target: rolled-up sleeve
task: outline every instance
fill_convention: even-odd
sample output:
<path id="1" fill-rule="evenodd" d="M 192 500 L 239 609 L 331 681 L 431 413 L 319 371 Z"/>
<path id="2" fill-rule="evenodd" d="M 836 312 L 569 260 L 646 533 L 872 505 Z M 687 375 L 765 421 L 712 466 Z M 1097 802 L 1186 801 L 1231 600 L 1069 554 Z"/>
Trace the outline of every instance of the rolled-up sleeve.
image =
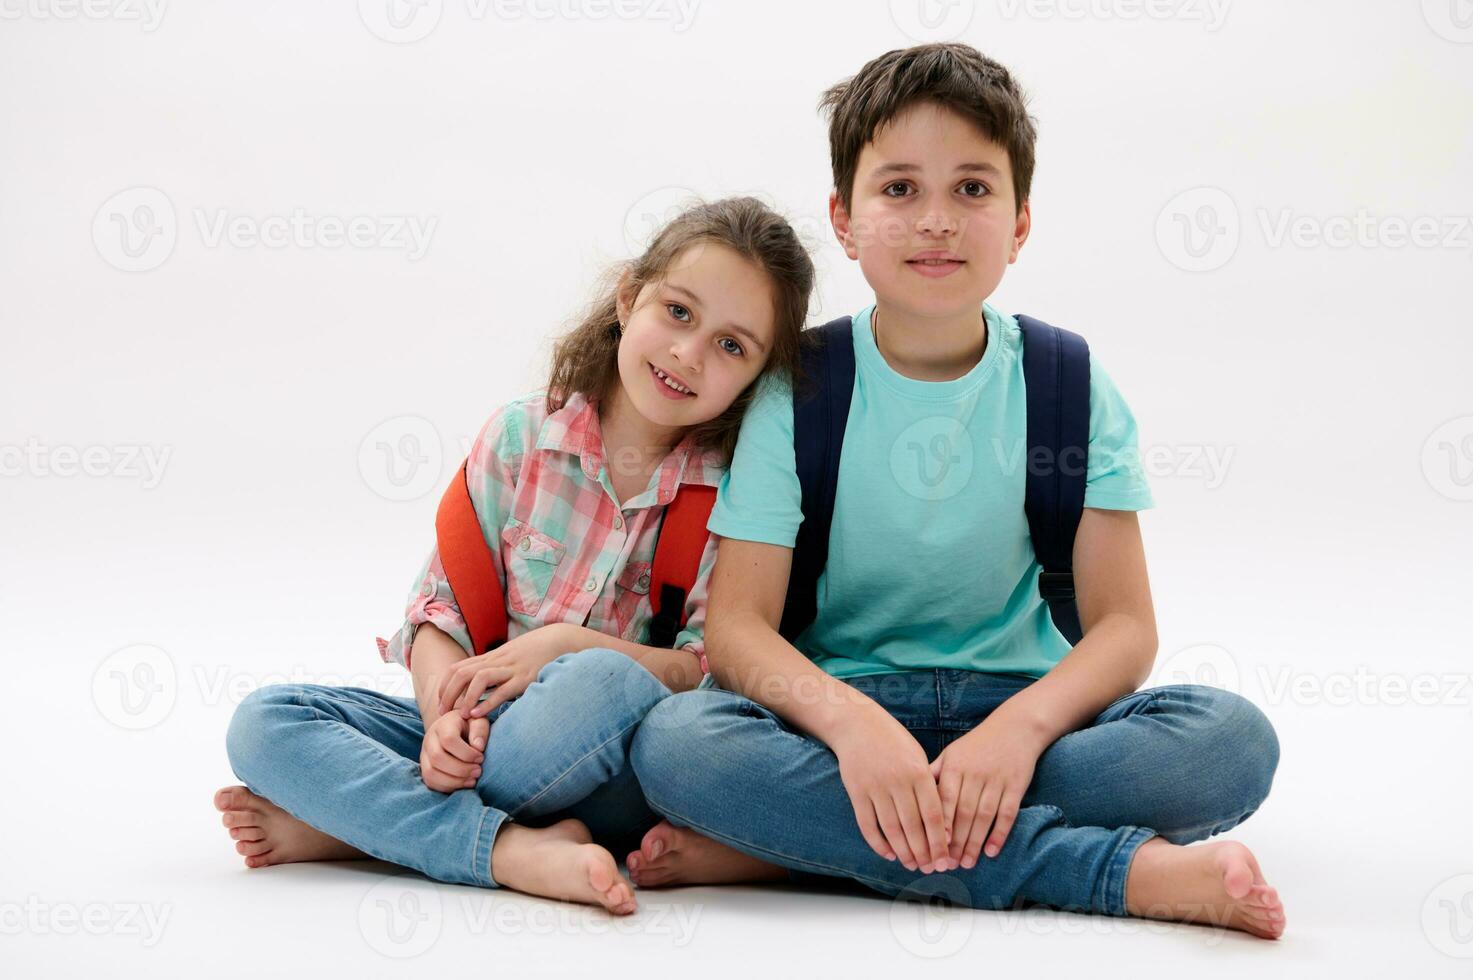
<path id="1" fill-rule="evenodd" d="M 676 639 L 675 648 L 689 650 L 698 657 L 703 674 L 710 674 L 705 654 L 705 624 L 711 574 L 714 569 L 719 541 L 719 536 L 711 532 L 708 537 L 698 568 L 698 572 L 687 599 L 684 610 L 685 624 Z"/>
<path id="2" fill-rule="evenodd" d="M 504 596 L 507 582 L 500 547 L 501 530 L 512 510 L 516 481 L 524 449 L 516 402 L 498 409 L 483 426 L 468 457 L 466 469 L 467 486 Z M 453 638 L 468 653 L 473 653 L 470 635 L 449 583 L 436 546 L 425 561 L 407 602 L 403 625 L 389 638 L 376 638 L 382 660 L 409 668 L 413 642 L 419 626 L 429 622 Z"/>

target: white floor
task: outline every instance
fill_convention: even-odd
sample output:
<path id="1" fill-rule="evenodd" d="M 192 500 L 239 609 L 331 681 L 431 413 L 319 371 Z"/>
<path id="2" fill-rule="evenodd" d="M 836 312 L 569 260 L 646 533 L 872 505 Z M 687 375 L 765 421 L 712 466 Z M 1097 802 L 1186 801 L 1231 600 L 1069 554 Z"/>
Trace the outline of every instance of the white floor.
<path id="1" fill-rule="evenodd" d="M 142 556 L 143 575 L 102 590 L 105 569 L 71 566 L 96 585 L 89 617 L 68 620 L 54 594 L 31 592 L 38 615 L 17 620 L 20 644 L 11 659 L 19 693 L 8 710 L 0 934 L 6 975 L 244 976 L 263 970 L 299 977 L 333 969 L 371 977 L 431 968 L 514 970 L 520 975 L 627 975 L 676 967 L 709 975 L 892 975 L 906 968 L 1122 976 L 1179 969 L 1207 978 L 1259 967 L 1309 976 L 1468 976 L 1473 963 L 1473 862 L 1466 822 L 1473 806 L 1464 758 L 1473 727 L 1465 662 L 1437 656 L 1435 643 L 1409 643 L 1393 674 L 1444 678 L 1440 703 L 1397 705 L 1383 674 L 1368 674 L 1369 703 L 1336 704 L 1335 676 L 1354 677 L 1354 664 L 1391 664 L 1369 624 L 1327 624 L 1319 655 L 1305 656 L 1311 625 L 1269 622 L 1217 631 L 1222 641 L 1209 647 L 1180 640 L 1180 614 L 1162 617 L 1167 643 L 1156 682 L 1210 674 L 1261 703 L 1278 726 L 1284 753 L 1272 795 L 1258 814 L 1228 835 L 1251 846 L 1287 904 L 1289 931 L 1277 944 L 1205 928 L 1052 912 L 983 913 L 773 887 L 696 888 L 641 892 L 642 911 L 628 919 L 509 893 L 438 884 L 376 861 L 245 870 L 211 807 L 211 793 L 232 780 L 221 738 L 232 708 L 247 689 L 293 674 L 301 679 L 396 685 L 402 675 L 370 663 L 369 636 L 358 632 L 350 652 L 324 638 L 337 625 L 305 625 L 314 603 L 264 614 L 250 637 L 218 625 L 235 615 L 232 590 L 220 588 L 211 616 L 200 615 L 207 589 L 179 568 L 179 595 L 139 606 L 135 590 L 162 570 Z M 146 621 L 166 623 L 148 649 L 155 658 L 154 701 L 123 705 L 104 677 L 139 651 L 96 655 L 97 643 Z M 1211 612 L 1183 589 L 1158 586 L 1158 605 L 1206 620 Z M 334 677 L 298 651 L 333 649 L 319 659 L 343 672 Z M 1216 600 L 1232 602 L 1240 586 L 1222 579 Z M 302 591 L 288 580 L 268 587 L 277 596 Z M 1344 669 L 1324 669 L 1330 648 Z M 1364 646 L 1339 645 L 1358 631 Z M 34 585 L 50 580 L 42 561 Z M 215 647 L 211 657 L 183 653 Z"/>

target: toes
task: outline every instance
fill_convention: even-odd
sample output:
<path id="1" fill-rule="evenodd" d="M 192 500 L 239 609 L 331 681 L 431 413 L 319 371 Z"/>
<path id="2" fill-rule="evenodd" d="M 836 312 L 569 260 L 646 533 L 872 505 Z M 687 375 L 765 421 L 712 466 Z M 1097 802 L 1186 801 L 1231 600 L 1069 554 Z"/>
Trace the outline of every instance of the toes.
<path id="1" fill-rule="evenodd" d="M 649 863 L 670 852 L 673 848 L 674 827 L 666 821 L 662 821 L 647 832 L 642 840 L 640 852 L 645 862 Z"/>
<path id="2" fill-rule="evenodd" d="M 241 809 L 247 805 L 251 794 L 244 786 L 237 785 L 223 788 L 216 793 L 213 799 L 214 807 L 219 810 Z"/>
<path id="3" fill-rule="evenodd" d="M 259 815 L 253 811 L 245 809 L 231 809 L 224 812 L 221 819 L 222 825 L 228 828 L 259 825 Z"/>
<path id="4" fill-rule="evenodd" d="M 233 839 L 241 841 L 260 841 L 265 839 L 267 835 L 264 828 L 257 826 L 243 826 L 230 829 L 230 835 Z"/>
<path id="5" fill-rule="evenodd" d="M 258 868 L 273 864 L 270 851 L 264 853 L 246 857 L 245 863 L 248 868 Z"/>
<path id="6" fill-rule="evenodd" d="M 265 853 L 271 850 L 271 845 L 264 841 L 239 841 L 236 845 L 236 849 L 238 853 L 247 857 L 254 857 Z"/>

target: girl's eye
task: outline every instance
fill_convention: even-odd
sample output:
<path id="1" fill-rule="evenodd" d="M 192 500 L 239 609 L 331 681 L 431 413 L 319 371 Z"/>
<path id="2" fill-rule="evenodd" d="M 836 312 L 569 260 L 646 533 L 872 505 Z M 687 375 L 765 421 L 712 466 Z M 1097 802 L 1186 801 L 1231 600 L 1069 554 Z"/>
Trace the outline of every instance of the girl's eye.
<path id="1" fill-rule="evenodd" d="M 909 186 L 907 182 L 899 181 L 887 185 L 881 192 L 886 196 L 894 197 L 905 196 L 890 193 L 893 188 L 908 188 Z"/>
<path id="2" fill-rule="evenodd" d="M 729 336 L 721 339 L 721 343 L 730 342 L 735 349 L 729 348 L 722 348 L 735 355 L 740 356 L 745 352 L 739 343 Z"/>
<path id="3" fill-rule="evenodd" d="M 979 181 L 972 180 L 966 182 L 962 185 L 963 191 L 966 196 L 979 197 L 989 190 L 986 185 Z M 976 189 L 975 192 L 970 189 Z"/>
<path id="4" fill-rule="evenodd" d="M 676 303 L 666 303 L 667 310 L 680 322 L 689 322 L 690 311 L 686 308 Z M 681 315 L 684 314 L 684 319 Z"/>

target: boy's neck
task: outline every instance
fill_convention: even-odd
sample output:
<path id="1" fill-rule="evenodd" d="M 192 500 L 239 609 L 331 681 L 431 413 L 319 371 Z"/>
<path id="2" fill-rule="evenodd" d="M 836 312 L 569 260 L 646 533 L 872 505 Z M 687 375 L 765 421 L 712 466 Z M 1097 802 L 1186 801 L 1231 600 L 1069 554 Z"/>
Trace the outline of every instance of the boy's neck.
<path id="1" fill-rule="evenodd" d="M 969 372 L 981 359 L 988 343 L 988 332 L 980 306 L 957 317 L 920 318 L 900 312 L 878 301 L 871 316 L 871 327 L 877 348 L 891 368 L 905 377 L 920 381 L 937 382 L 956 380 Z"/>

